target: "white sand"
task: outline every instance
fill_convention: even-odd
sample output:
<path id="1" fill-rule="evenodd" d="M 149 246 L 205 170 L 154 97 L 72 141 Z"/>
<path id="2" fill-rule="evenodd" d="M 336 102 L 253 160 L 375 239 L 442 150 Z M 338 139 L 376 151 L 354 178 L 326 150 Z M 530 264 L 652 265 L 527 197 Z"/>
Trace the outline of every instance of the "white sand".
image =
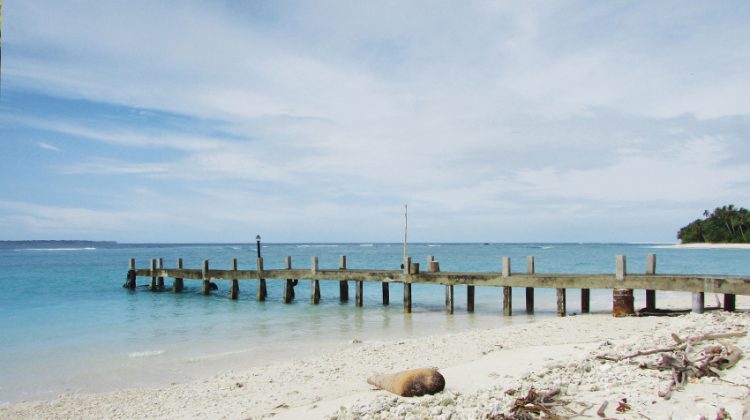
<path id="1" fill-rule="evenodd" d="M 716 380 L 700 380 L 667 401 L 657 396 L 657 386 L 667 382 L 668 374 L 656 371 L 639 369 L 635 365 L 594 360 L 594 355 L 603 353 L 622 354 L 670 343 L 672 332 L 684 337 L 709 332 L 750 330 L 750 314 L 714 311 L 706 314 L 669 317 L 614 318 L 607 314 L 548 318 L 491 330 L 478 330 L 448 335 L 439 335 L 400 341 L 354 343 L 325 355 L 308 348 L 295 360 L 223 373 L 201 381 L 173 385 L 162 389 L 126 389 L 99 395 L 64 395 L 53 401 L 20 403 L 0 408 L 0 418 L 239 418 L 274 416 L 278 418 L 324 418 L 329 416 L 383 418 L 402 417 L 410 413 L 417 417 L 472 418 L 507 410 L 515 398 L 504 394 L 511 388 L 562 386 L 570 407 L 596 419 L 595 411 L 605 399 L 609 401 L 608 417 L 622 418 L 698 418 L 700 414 L 715 419 L 718 407 L 725 407 L 735 420 L 743 418 L 744 402 L 750 398 L 750 337 L 728 340 L 738 344 L 745 354 L 741 362 L 725 374 L 723 378 L 735 384 Z M 447 379 L 446 391 L 433 397 L 400 398 L 369 386 L 365 379 L 373 373 L 437 366 Z M 627 397 L 633 409 L 626 414 L 616 414 L 617 399 Z M 738 297 L 737 308 L 750 308 L 750 299 Z"/>
<path id="2" fill-rule="evenodd" d="M 683 244 L 665 245 L 660 247 L 666 248 L 689 249 L 750 249 L 750 244 L 738 243 L 689 243 L 687 244 Z"/>

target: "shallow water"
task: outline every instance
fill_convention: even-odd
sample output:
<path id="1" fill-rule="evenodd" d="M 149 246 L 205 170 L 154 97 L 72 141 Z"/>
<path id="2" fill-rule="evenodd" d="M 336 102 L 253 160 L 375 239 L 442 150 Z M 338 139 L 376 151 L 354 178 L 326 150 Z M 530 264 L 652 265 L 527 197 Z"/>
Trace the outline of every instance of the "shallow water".
<path id="1" fill-rule="evenodd" d="M 445 315 L 443 286 L 413 285 L 413 314 L 402 313 L 402 285 L 391 284 L 391 306 L 382 306 L 380 283 L 364 283 L 364 308 L 354 307 L 352 283 L 349 303 L 339 303 L 337 282 L 321 281 L 321 305 L 309 304 L 310 281 L 300 281 L 295 302 L 286 306 L 281 300 L 283 281 L 268 280 L 268 301 L 255 302 L 255 281 L 240 281 L 240 300 L 228 300 L 229 282 L 218 281 L 220 290 L 207 297 L 200 294 L 200 282 L 185 280 L 185 293 L 151 293 L 141 286 L 134 294 L 123 289 L 129 258 L 136 258 L 138 267 L 147 267 L 149 259 L 162 257 L 169 268 L 181 257 L 186 268 L 199 268 L 203 259 L 210 259 L 212 268 L 228 267 L 232 258 L 239 258 L 239 269 L 254 269 L 256 244 L 133 245 L 115 244 L 72 246 L 65 244 L 43 247 L 33 243 L 3 243 L 0 247 L 0 315 L 3 319 L 0 344 L 0 403 L 53 397 L 63 392 L 98 392 L 129 386 L 157 386 L 201 377 L 219 371 L 293 357 L 313 357 L 321 351 L 356 340 L 379 340 L 494 327 L 532 320 L 524 314 L 524 289 L 513 289 L 514 317 L 502 317 L 502 289 L 478 286 L 474 314 L 466 314 L 465 287 L 456 286 L 455 315 Z M 747 275 L 750 270 L 750 249 L 676 249 L 644 244 L 410 244 L 408 250 L 414 261 L 424 264 L 428 255 L 434 255 L 444 271 L 500 271 L 502 255 L 512 257 L 513 271 L 525 271 L 525 256 L 534 255 L 538 273 L 613 273 L 615 255 L 626 254 L 629 272 L 644 272 L 646 253 L 657 253 L 657 273 L 731 274 Z M 271 244 L 261 247 L 266 268 L 282 268 L 285 256 L 292 256 L 294 267 L 310 267 L 310 257 L 318 255 L 321 268 L 337 268 L 339 255 L 347 255 L 348 268 L 398 269 L 403 251 L 400 244 Z M 538 288 L 536 295 L 536 317 L 555 316 L 555 290 Z M 592 311 L 607 311 L 611 304 L 611 290 L 592 290 Z M 568 290 L 568 311 L 578 312 L 578 290 Z M 146 286 L 148 279 L 139 277 L 139 285 Z M 643 293 L 636 293 L 637 305 Z"/>

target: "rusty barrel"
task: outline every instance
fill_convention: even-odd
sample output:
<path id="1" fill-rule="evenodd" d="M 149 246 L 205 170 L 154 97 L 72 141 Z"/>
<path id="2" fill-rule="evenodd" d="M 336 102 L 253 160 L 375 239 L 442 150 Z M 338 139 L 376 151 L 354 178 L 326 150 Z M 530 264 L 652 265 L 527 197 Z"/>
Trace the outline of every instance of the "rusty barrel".
<path id="1" fill-rule="evenodd" d="M 613 307 L 612 312 L 614 317 L 619 317 L 635 315 L 633 289 L 613 289 Z"/>

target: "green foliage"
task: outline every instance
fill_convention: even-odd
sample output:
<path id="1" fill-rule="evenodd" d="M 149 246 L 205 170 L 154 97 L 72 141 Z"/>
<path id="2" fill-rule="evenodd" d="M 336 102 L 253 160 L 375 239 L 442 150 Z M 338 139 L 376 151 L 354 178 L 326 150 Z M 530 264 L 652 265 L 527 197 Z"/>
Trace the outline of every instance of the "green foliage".
<path id="1" fill-rule="evenodd" d="M 706 209 L 703 214 L 704 218 L 696 220 L 679 230 L 677 237 L 683 243 L 707 242 L 708 243 L 750 243 L 750 211 L 742 207 L 736 208 L 733 204 L 728 206 L 718 207 L 710 213 Z"/>

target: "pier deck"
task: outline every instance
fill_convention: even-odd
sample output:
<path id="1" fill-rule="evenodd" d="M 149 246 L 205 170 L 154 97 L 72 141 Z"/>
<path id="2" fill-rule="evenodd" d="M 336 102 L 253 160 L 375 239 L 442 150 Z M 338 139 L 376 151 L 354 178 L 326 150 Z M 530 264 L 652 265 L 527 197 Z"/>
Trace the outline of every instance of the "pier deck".
<path id="1" fill-rule="evenodd" d="M 389 304 L 389 284 L 401 282 L 404 286 L 404 312 L 411 312 L 411 284 L 442 285 L 446 287 L 446 312 L 453 313 L 453 286 L 467 286 L 467 308 L 473 312 L 474 286 L 503 287 L 503 313 L 511 316 L 511 287 L 526 287 L 526 313 L 533 313 L 534 299 L 534 288 L 557 288 L 558 315 L 565 316 L 565 289 L 581 289 L 581 312 L 589 312 L 589 289 L 614 289 L 614 315 L 632 314 L 632 289 L 646 289 L 646 309 L 655 309 L 655 291 L 677 291 L 693 293 L 693 312 L 703 312 L 703 293 L 720 293 L 725 295 L 724 306 L 725 310 L 734 310 L 734 295 L 750 295 L 750 277 L 723 275 L 680 275 L 655 273 L 655 254 L 648 254 L 645 274 L 627 274 L 624 256 L 616 256 L 615 272 L 598 274 L 554 274 L 534 272 L 534 257 L 527 257 L 525 273 L 511 273 L 509 257 L 503 257 L 502 271 L 496 272 L 441 272 L 437 261 L 428 256 L 427 271 L 420 271 L 419 265 L 407 257 L 401 270 L 346 269 L 346 256 L 341 257 L 338 269 L 320 269 L 317 257 L 312 257 L 310 269 L 292 268 L 290 256 L 285 259 L 287 269 L 263 269 L 263 258 L 257 258 L 255 270 L 238 270 L 236 258 L 232 260 L 230 269 L 209 268 L 209 261 L 205 259 L 201 269 L 187 269 L 182 267 L 182 259 L 178 259 L 176 268 L 165 268 L 161 259 L 152 259 L 149 268 L 136 268 L 135 260 L 131 258 L 127 281 L 124 287 L 135 290 L 136 277 L 151 277 L 150 290 L 164 290 L 164 278 L 175 278 L 172 290 L 178 292 L 182 290 L 184 280 L 202 280 L 204 295 L 211 292 L 210 281 L 215 280 L 233 281 L 229 297 L 236 300 L 240 281 L 258 281 L 257 300 L 264 300 L 266 296 L 266 279 L 287 280 L 284 302 L 290 302 L 294 293 L 289 290 L 299 279 L 311 281 L 311 302 L 318 303 L 320 298 L 319 281 L 340 281 L 340 300 L 348 300 L 348 281 L 355 281 L 357 307 L 362 305 L 362 282 L 381 282 L 383 286 L 383 304 Z"/>

